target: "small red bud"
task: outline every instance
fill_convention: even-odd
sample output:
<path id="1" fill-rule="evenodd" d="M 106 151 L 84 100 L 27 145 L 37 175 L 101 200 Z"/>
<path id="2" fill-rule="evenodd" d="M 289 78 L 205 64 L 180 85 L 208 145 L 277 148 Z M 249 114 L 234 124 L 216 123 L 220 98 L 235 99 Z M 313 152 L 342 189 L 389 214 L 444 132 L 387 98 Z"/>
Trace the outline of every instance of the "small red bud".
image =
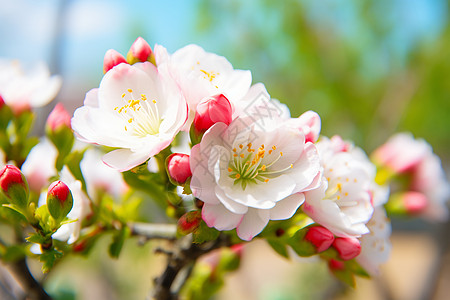
<path id="1" fill-rule="evenodd" d="M 3 98 L 0 94 L 0 110 L 5 104 L 5 103 Z"/>
<path id="2" fill-rule="evenodd" d="M 203 133 L 207 130 L 213 125 L 218 122 L 222 122 L 229 126 L 232 120 L 232 107 L 228 99 L 222 94 L 219 94 L 214 96 L 204 98 L 197 106 L 196 113 L 194 118 L 193 125 L 197 132 Z"/>
<path id="3" fill-rule="evenodd" d="M 47 203 L 49 211 L 51 216 L 57 220 L 60 220 L 67 216 L 72 208 L 73 204 L 73 198 L 69 188 L 66 184 L 61 181 L 56 181 L 51 184 L 48 190 L 47 197 Z"/>
<path id="4" fill-rule="evenodd" d="M 329 230 L 324 227 L 320 226 L 312 226 L 314 227 L 310 227 L 304 238 L 306 240 L 312 243 L 315 247 L 318 253 L 322 252 L 326 250 L 332 245 L 334 240 L 334 236 Z"/>
<path id="5" fill-rule="evenodd" d="M 142 37 L 138 37 L 132 45 L 130 49 L 132 55 L 136 58 L 141 62 L 143 62 L 147 61 L 152 52 L 152 50 L 150 46 Z"/>
<path id="6" fill-rule="evenodd" d="M 27 207 L 28 201 L 29 187 L 24 175 L 22 173 L 16 166 L 10 165 L 6 165 L 0 172 L 0 186 L 4 194 L 9 198 L 11 203 L 23 208 Z"/>
<path id="7" fill-rule="evenodd" d="M 403 194 L 402 197 L 403 203 L 407 213 L 412 215 L 420 213 L 424 211 L 427 206 L 428 202 L 427 198 L 424 194 L 417 192 L 411 191 Z"/>
<path id="8" fill-rule="evenodd" d="M 182 234 L 186 235 L 193 232 L 199 227 L 202 220 L 201 213 L 201 211 L 190 211 L 181 216 L 179 220 L 178 221 L 178 232 Z"/>
<path id="9" fill-rule="evenodd" d="M 46 123 L 50 130 L 54 131 L 58 128 L 62 126 L 66 127 L 71 128 L 71 116 L 64 107 L 62 103 L 58 103 L 51 112 L 48 117 Z"/>
<path id="10" fill-rule="evenodd" d="M 175 153 L 170 155 L 167 159 L 167 171 L 170 178 L 172 182 L 179 185 L 183 185 L 192 174 L 190 167 L 189 155 L 179 153 Z"/>
<path id="11" fill-rule="evenodd" d="M 333 243 L 333 247 L 336 249 L 339 254 L 340 258 L 343 260 L 348 260 L 352 259 L 356 257 L 360 254 L 361 250 L 361 247 L 360 243 L 358 239 L 353 237 L 336 237 Z"/>
<path id="12" fill-rule="evenodd" d="M 107 72 L 115 66 L 121 63 L 127 63 L 127 62 L 124 56 L 119 53 L 115 50 L 113 49 L 111 49 L 107 51 L 104 57 L 104 61 L 103 68 L 105 74 Z"/>

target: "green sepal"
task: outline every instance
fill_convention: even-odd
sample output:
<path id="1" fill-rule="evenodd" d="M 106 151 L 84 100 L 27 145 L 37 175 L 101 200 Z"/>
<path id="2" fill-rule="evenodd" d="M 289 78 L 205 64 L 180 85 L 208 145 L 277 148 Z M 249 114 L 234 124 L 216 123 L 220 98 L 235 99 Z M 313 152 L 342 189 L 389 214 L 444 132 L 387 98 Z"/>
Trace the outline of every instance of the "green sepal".
<path id="1" fill-rule="evenodd" d="M 289 258 L 289 256 L 286 243 L 287 242 L 282 239 L 272 238 L 267 238 L 266 240 L 273 250 L 282 256 L 286 258 Z"/>
<path id="2" fill-rule="evenodd" d="M 354 288 L 356 287 L 355 279 L 354 275 L 352 271 L 346 268 L 343 270 L 332 270 L 333 275 L 342 282 Z"/>
<path id="3" fill-rule="evenodd" d="M 47 207 L 50 214 L 56 221 L 58 223 L 60 223 L 67 215 L 71 210 L 73 206 L 73 197 L 71 192 L 69 189 L 66 199 L 59 199 L 55 196 L 50 194 L 47 197 Z"/>
<path id="4" fill-rule="evenodd" d="M 359 277 L 369 278 L 371 277 L 369 273 L 354 259 L 350 260 L 345 262 L 346 268 L 347 268 L 356 275 L 361 276 Z"/>
<path id="5" fill-rule="evenodd" d="M 8 208 L 22 216 L 23 216 L 23 218 L 27 219 L 26 212 L 27 211 L 23 211 L 23 209 L 14 204 L 3 204 L 2 207 Z"/>
<path id="6" fill-rule="evenodd" d="M 288 245 L 290 245 L 293 250 L 300 256 L 304 257 L 308 257 L 313 255 L 317 253 L 316 249 L 313 245 L 313 244 L 305 240 L 304 238 L 308 230 L 308 227 L 306 227 L 296 231 L 294 235 L 287 240 Z"/>
<path id="7" fill-rule="evenodd" d="M 205 242 L 214 240 L 218 238 L 220 234 L 220 232 L 214 228 L 209 228 L 203 220 L 200 223 L 199 227 L 193 232 L 193 243 L 200 244 Z"/>
<path id="8" fill-rule="evenodd" d="M 49 242 L 49 238 L 51 241 L 51 236 L 50 238 L 46 236 L 42 236 L 42 235 L 37 233 L 33 233 L 33 234 L 26 238 L 27 241 L 31 243 L 38 244 L 48 244 Z"/>

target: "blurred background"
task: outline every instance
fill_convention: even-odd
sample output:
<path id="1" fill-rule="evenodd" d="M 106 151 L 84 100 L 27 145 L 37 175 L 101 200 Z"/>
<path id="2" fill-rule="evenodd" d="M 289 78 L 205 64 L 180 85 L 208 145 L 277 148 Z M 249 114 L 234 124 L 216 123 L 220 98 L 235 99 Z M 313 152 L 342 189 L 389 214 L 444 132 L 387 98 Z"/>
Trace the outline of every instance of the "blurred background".
<path id="1" fill-rule="evenodd" d="M 216 0 L 130 1 L 108 0 L 0 0 L 0 57 L 18 59 L 26 63 L 42 60 L 48 63 L 52 73 L 63 75 L 63 87 L 56 100 L 41 110 L 44 117 L 59 100 L 72 112 L 82 104 L 87 91 L 98 86 L 103 74 L 102 67 L 104 53 L 111 47 L 125 55 L 134 40 L 140 35 L 152 45 L 161 43 L 171 53 L 190 43 L 198 44 L 208 51 L 225 56 L 236 69 L 251 69 L 254 83 L 263 82 L 270 94 L 290 107 L 292 116 L 297 116 L 308 109 L 318 112 L 322 119 L 322 134 L 330 136 L 337 134 L 354 141 L 369 153 L 396 131 L 410 131 L 430 142 L 448 171 L 450 160 L 450 0 L 325 0 L 317 1 L 295 0 L 276 1 L 272 0 L 222 1 Z M 227 287 L 217 299 L 412 299 L 444 299 L 449 296 L 450 269 L 448 243 L 450 232 L 448 224 L 430 224 L 423 221 L 397 220 L 393 219 L 393 256 L 383 270 L 382 278 L 374 281 L 360 280 L 356 291 L 348 291 L 334 281 L 323 265 L 309 262 L 289 262 L 277 257 L 261 242 L 251 243 L 245 253 L 242 270 L 230 276 Z M 104 257 L 106 250 L 99 247 L 87 259 L 76 257 L 59 266 L 55 273 L 45 280 L 48 288 L 58 290 L 70 300 L 71 290 L 83 295 L 76 299 L 144 299 L 152 280 L 162 268 L 159 258 L 148 254 L 155 245 L 137 246 L 136 241 L 130 241 L 118 262 Z"/>

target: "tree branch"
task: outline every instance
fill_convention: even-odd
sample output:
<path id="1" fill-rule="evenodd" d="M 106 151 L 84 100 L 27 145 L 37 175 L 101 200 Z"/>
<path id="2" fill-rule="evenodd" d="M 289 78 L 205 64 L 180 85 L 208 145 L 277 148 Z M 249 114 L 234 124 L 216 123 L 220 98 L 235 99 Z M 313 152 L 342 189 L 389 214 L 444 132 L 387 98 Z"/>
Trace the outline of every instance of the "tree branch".
<path id="1" fill-rule="evenodd" d="M 128 226 L 131 230 L 131 234 L 137 236 L 141 236 L 149 240 L 152 239 L 158 239 L 175 240 L 176 236 L 177 228 L 175 224 L 162 224 L 140 223 L 133 223 L 129 222 Z"/>
<path id="2" fill-rule="evenodd" d="M 27 297 L 26 299 L 33 300 L 49 300 L 53 299 L 46 293 L 41 284 L 34 278 L 29 270 L 27 265 L 25 259 L 22 259 L 18 261 L 13 263 L 7 264 L 8 269 L 16 279 L 21 287 L 22 287 Z"/>
<path id="3" fill-rule="evenodd" d="M 221 234 L 217 240 L 199 245 L 192 243 L 191 235 L 177 241 L 174 247 L 175 248 L 172 254 L 168 256 L 167 267 L 161 276 L 155 279 L 155 286 L 153 294 L 153 299 L 160 300 L 174 300 L 178 299 L 178 294 L 173 292 L 173 284 L 181 270 L 192 265 L 200 256 L 220 247 L 230 245 L 230 241 L 228 236 Z M 185 281 L 188 278 L 184 278 Z"/>

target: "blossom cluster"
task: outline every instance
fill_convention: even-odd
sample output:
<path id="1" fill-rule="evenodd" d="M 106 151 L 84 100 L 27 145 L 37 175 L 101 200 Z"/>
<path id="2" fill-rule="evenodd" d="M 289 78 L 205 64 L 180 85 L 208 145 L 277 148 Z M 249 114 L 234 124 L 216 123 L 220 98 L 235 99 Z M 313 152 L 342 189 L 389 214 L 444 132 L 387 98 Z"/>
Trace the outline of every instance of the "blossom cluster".
<path id="1" fill-rule="evenodd" d="M 277 252 L 285 256 L 287 247 L 302 256 L 320 255 L 339 278 L 350 272 L 360 275 L 378 274 L 380 264 L 388 259 L 391 246 L 389 240 L 391 229 L 387 213 L 398 213 L 423 216 L 431 220 L 445 220 L 450 189 L 438 158 L 426 142 L 405 134 L 397 134 L 369 157 L 363 150 L 338 135 L 328 137 L 321 135 L 321 118 L 316 112 L 307 111 L 297 117 L 291 117 L 288 107 L 270 96 L 263 83 L 252 83 L 251 71 L 235 69 L 223 56 L 207 52 L 197 45 L 189 45 L 170 54 L 161 44 L 151 48 L 145 40 L 137 38 L 126 57 L 114 50 L 109 50 L 104 57 L 104 75 L 99 86 L 86 93 L 84 104 L 75 111 L 73 117 L 58 103 L 47 120 L 46 133 L 25 157 L 15 158 L 6 146 L 0 153 L 0 165 L 8 164 L 1 173 L 2 189 L 9 200 L 8 191 L 26 190 L 41 196 L 25 203 L 33 209 L 20 207 L 12 200 L 8 206 L 22 213 L 35 228 L 47 228 L 35 222 L 46 222 L 34 207 L 47 207 L 51 216 L 58 221 L 44 232 L 45 240 L 32 239 L 40 248 L 35 253 L 45 251 L 49 236 L 73 246 L 76 251 L 84 248 L 92 234 L 107 227 L 126 226 L 127 220 L 105 203 L 105 193 L 115 199 L 123 198 L 134 187 L 150 191 L 151 196 L 164 196 L 167 214 L 177 220 L 180 233 L 203 235 L 198 242 L 217 237 L 218 232 L 226 232 L 241 241 L 249 241 L 256 237 L 266 238 Z M 52 99 L 60 79 L 43 73 L 26 90 L 30 96 L 17 95 L 20 101 L 14 101 L 14 90 L 20 79 L 7 80 L 0 76 L 0 114 L 10 106 L 14 108 L 8 115 L 20 115 L 37 105 L 43 105 Z M 70 207 L 64 205 L 68 194 L 65 189 L 71 189 Z M 13 177 L 15 173 L 14 190 L 10 182 Z M 1 143 L 9 146 L 10 140 Z"/>

